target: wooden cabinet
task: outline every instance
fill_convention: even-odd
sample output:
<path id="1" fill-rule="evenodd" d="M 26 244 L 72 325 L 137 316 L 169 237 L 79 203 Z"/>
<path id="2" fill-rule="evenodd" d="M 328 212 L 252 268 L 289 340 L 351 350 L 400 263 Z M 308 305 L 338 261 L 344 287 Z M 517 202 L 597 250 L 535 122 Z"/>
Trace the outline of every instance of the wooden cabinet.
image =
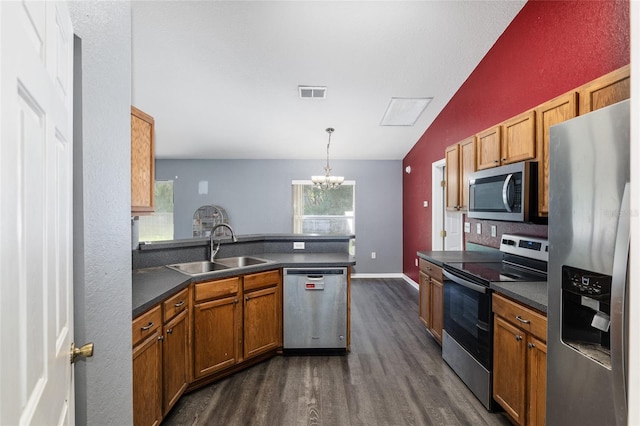
<path id="1" fill-rule="evenodd" d="M 163 303 L 163 311 L 164 321 L 163 334 L 164 338 L 163 343 L 163 413 L 166 414 L 185 391 L 190 381 L 190 352 L 189 325 L 189 288 L 186 288 Z"/>
<path id="2" fill-rule="evenodd" d="M 282 291 L 280 270 L 248 275 L 244 276 L 243 281 L 244 296 L 243 317 L 244 359 L 250 358 L 282 346 Z"/>
<path id="3" fill-rule="evenodd" d="M 468 184 L 470 174 L 476 171 L 476 138 L 473 136 L 462 141 L 455 145 L 448 147 L 445 154 L 446 168 L 446 206 L 447 210 L 464 211 L 468 210 Z"/>
<path id="4" fill-rule="evenodd" d="M 481 170 L 517 162 L 536 159 L 535 126 L 535 111 L 531 110 L 510 119 L 497 126 L 491 128 L 477 134 L 477 169 Z"/>
<path id="5" fill-rule="evenodd" d="M 547 321 L 544 315 L 498 294 L 493 294 L 494 325 L 493 396 L 515 423 L 522 425 L 545 425 L 546 359 L 546 333 Z"/>
<path id="6" fill-rule="evenodd" d="M 579 114 L 582 115 L 598 109 L 630 98 L 630 66 L 628 65 L 590 82 L 578 88 L 580 104 L 579 109 Z"/>
<path id="7" fill-rule="evenodd" d="M 132 215 L 137 215 L 152 214 L 154 211 L 155 172 L 154 157 L 154 120 L 151 116 L 132 106 L 131 109 L 131 211 Z"/>
<path id="8" fill-rule="evenodd" d="M 194 315 L 193 326 L 194 378 L 197 379 L 234 365 L 241 360 L 241 338 L 240 333 L 242 324 L 241 307 L 239 300 L 241 296 L 240 277 L 229 278 L 199 283 L 194 284 Z"/>
<path id="9" fill-rule="evenodd" d="M 419 301 L 419 315 L 421 320 L 438 343 L 442 345 L 443 315 L 443 281 L 442 268 L 421 258 L 419 262 L 420 268 Z"/>
<path id="10" fill-rule="evenodd" d="M 521 161 L 532 160 L 536 158 L 536 153 L 535 124 L 536 118 L 535 111 L 531 110 L 510 119 L 502 123 L 502 136 L 500 164 L 503 165 Z"/>
<path id="11" fill-rule="evenodd" d="M 156 307 L 137 318 L 133 321 L 132 328 L 133 354 L 133 388 L 134 426 L 158 425 L 162 418 L 162 359 L 163 351 L 162 342 L 161 313 L 160 306 Z"/>
<path id="12" fill-rule="evenodd" d="M 536 110 L 536 133 L 537 151 L 539 156 L 538 173 L 538 215 L 544 217 L 548 216 L 549 208 L 549 129 L 552 126 L 575 117 L 577 113 L 577 92 L 573 91 L 562 95 L 537 107 Z"/>
<path id="13" fill-rule="evenodd" d="M 494 167 L 500 165 L 501 151 L 501 126 L 496 126 L 477 134 L 477 170 L 481 170 Z"/>
<path id="14" fill-rule="evenodd" d="M 460 202 L 460 194 L 459 189 L 460 185 L 459 148 L 459 143 L 446 148 L 445 153 L 446 185 L 446 210 L 459 210 Z"/>

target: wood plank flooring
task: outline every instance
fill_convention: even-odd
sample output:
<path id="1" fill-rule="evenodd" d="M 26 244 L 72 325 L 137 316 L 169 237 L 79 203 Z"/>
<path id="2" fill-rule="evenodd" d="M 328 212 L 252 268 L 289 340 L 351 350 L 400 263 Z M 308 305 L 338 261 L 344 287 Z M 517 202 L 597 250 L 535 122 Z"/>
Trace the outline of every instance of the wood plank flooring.
<path id="1" fill-rule="evenodd" d="M 491 413 L 486 410 L 441 358 L 441 349 L 418 320 L 418 291 L 401 279 L 352 279 L 351 351 L 348 355 L 284 356 L 276 357 L 206 387 L 183 396 L 164 421 L 164 425 L 345 425 L 510 425 L 504 413 Z"/>

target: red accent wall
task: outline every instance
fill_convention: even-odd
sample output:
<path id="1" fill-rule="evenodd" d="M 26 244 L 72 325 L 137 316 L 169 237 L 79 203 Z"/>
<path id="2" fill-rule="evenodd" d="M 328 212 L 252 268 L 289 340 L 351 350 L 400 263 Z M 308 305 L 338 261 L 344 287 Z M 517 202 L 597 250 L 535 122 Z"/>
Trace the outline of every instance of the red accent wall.
<path id="1" fill-rule="evenodd" d="M 431 164 L 443 158 L 445 147 L 542 103 L 600 76 L 630 63 L 630 42 L 629 1 L 547 1 L 529 0 L 435 120 L 403 160 L 403 169 L 410 164 L 412 173 L 403 175 L 403 272 L 418 282 L 418 269 L 414 263 L 417 250 L 431 250 L 431 209 L 423 207 L 423 200 L 431 200 Z M 527 233 L 528 225 L 520 224 L 509 231 Z M 542 231 L 538 227 L 532 232 L 539 235 Z"/>

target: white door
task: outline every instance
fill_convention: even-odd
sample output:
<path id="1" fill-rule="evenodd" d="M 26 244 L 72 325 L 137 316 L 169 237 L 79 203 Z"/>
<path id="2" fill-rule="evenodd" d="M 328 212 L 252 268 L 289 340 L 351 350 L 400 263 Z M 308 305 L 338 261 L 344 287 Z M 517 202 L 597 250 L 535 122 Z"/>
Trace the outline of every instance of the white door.
<path id="1" fill-rule="evenodd" d="M 73 389 L 73 369 L 69 359 L 70 344 L 73 340 L 72 239 L 72 108 L 73 33 L 66 3 L 1 1 L 0 9 L 0 280 L 0 424 L 74 424 Z"/>
<path id="2" fill-rule="evenodd" d="M 446 234 L 445 241 L 445 250 L 456 251 L 460 251 L 464 250 L 463 245 L 462 220 L 463 216 L 461 212 L 445 212 L 445 230 Z"/>

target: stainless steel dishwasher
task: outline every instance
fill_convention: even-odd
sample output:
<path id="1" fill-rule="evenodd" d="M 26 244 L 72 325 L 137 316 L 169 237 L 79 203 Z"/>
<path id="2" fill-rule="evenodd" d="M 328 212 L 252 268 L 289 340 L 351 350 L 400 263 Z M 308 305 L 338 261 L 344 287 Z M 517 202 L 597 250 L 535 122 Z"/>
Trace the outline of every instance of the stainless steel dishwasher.
<path id="1" fill-rule="evenodd" d="M 319 349 L 326 350 L 346 350 L 347 322 L 347 268 L 284 268 L 283 309 L 283 346 L 285 350 L 312 350 Z"/>

